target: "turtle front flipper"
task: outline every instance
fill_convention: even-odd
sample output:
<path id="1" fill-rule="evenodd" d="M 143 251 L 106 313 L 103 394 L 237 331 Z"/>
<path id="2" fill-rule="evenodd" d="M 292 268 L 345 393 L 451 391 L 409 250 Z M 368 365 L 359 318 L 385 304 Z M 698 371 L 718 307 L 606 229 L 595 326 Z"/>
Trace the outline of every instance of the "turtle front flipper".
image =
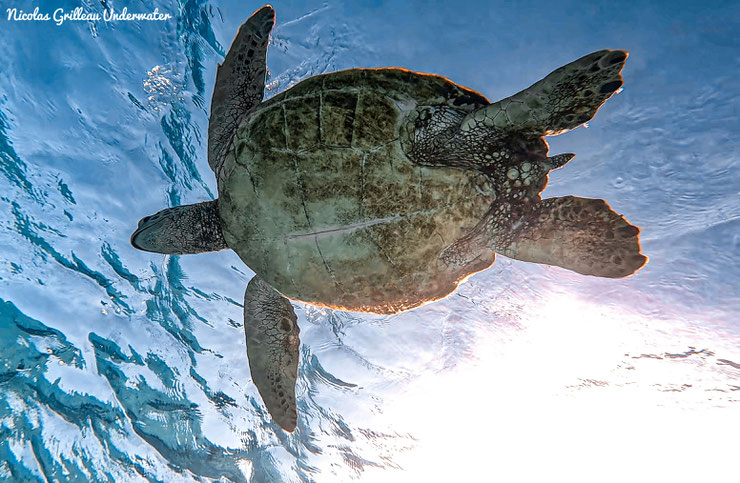
<path id="1" fill-rule="evenodd" d="M 254 12 L 240 28 L 222 64 L 218 67 L 211 105 L 208 135 L 208 159 L 210 167 L 215 170 L 220 162 L 231 138 L 243 117 L 251 109 L 263 100 L 266 72 L 266 59 L 269 36 L 275 21 L 275 12 L 271 6 L 267 5 Z"/>
<path id="2" fill-rule="evenodd" d="M 297 423 L 297 409 L 295 393 L 299 355 L 299 330 L 295 313 L 290 302 L 262 279 L 256 276 L 249 283 L 245 293 L 244 304 L 244 325 L 251 376 L 273 420 L 286 431 L 293 431 Z"/>
<path id="3" fill-rule="evenodd" d="M 623 84 L 621 73 L 628 55 L 623 50 L 603 50 L 590 54 L 557 69 L 528 88 L 500 101 L 484 105 L 467 112 L 447 106 L 421 106 L 409 114 L 401 133 L 401 143 L 407 155 L 417 163 L 426 166 L 451 166 L 488 172 L 500 166 L 508 167 L 543 160 L 547 154 L 547 145 L 542 137 L 560 134 L 592 119 L 598 110 Z"/>
<path id="4" fill-rule="evenodd" d="M 632 274 L 646 264 L 648 258 L 640 253 L 639 230 L 610 208 L 604 200 L 568 196 L 547 199 L 530 204 L 515 205 L 512 212 L 498 211 L 488 221 L 488 229 L 495 252 L 519 260 L 558 266 L 583 274 L 612 278 L 621 278 Z"/>
<path id="5" fill-rule="evenodd" d="M 164 209 L 153 215 L 142 218 L 139 222 L 136 231 L 131 235 L 130 242 L 135 248 L 145 251 L 168 254 L 193 254 L 219 250 L 228 248 L 222 233 L 218 204 L 218 200 L 214 200 L 190 205 L 185 205 Z"/>
<path id="6" fill-rule="evenodd" d="M 463 131 L 479 130 L 485 132 L 491 129 L 506 131 L 528 132 L 535 135 L 556 135 L 576 127 L 592 119 L 598 110 L 624 83 L 620 73 L 628 56 L 627 52 L 620 50 L 602 50 L 590 54 L 557 69 L 541 80 L 524 90 L 512 96 L 479 109 L 467 115 L 460 126 Z"/>

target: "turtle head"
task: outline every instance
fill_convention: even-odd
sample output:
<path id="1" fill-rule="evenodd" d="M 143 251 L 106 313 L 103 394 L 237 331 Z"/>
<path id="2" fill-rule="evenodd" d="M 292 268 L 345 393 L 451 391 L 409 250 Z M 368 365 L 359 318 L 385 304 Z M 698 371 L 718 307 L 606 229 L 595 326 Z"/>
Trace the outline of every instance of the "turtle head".
<path id="1" fill-rule="evenodd" d="M 169 208 L 160 211 L 155 214 L 142 218 L 130 239 L 132 246 L 143 251 L 168 254 L 191 254 L 219 250 L 227 248 L 220 226 L 217 200 L 190 205 L 186 205 Z"/>
<path id="2" fill-rule="evenodd" d="M 171 233 L 174 231 L 173 221 L 176 216 L 177 208 L 168 208 L 143 218 L 139 222 L 137 228 L 131 236 L 130 241 L 133 246 L 140 250 L 159 253 L 178 253 L 178 251 L 173 249 L 169 241 L 172 237 Z"/>

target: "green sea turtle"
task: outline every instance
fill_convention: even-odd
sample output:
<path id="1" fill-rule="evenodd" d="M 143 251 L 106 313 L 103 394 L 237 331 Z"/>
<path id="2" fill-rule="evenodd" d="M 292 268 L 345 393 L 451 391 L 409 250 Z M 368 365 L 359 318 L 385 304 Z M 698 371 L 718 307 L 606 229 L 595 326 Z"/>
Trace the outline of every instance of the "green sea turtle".
<path id="1" fill-rule="evenodd" d="M 620 73 L 628 53 L 618 50 L 597 51 L 560 68 L 527 89 L 496 103 L 443 77 L 394 68 L 354 69 L 314 76 L 263 102 L 268 40 L 275 19 L 273 9 L 268 5 L 255 12 L 241 27 L 216 75 L 208 133 L 208 161 L 217 178 L 219 199 L 166 209 L 141 220 L 130 242 L 140 250 L 171 254 L 197 253 L 230 248 L 256 273 L 246 290 L 243 315 L 251 375 L 272 418 L 284 429 L 292 432 L 297 422 L 295 391 L 299 353 L 299 330 L 290 300 L 345 310 L 388 314 L 410 309 L 451 294 L 465 277 L 491 266 L 496 252 L 518 260 L 559 266 L 584 274 L 605 277 L 628 277 L 648 260 L 640 253 L 639 230 L 601 200 L 570 196 L 540 199 L 550 171 L 566 164 L 574 154 L 549 155 L 544 135 L 555 135 L 584 124 L 623 83 Z"/>

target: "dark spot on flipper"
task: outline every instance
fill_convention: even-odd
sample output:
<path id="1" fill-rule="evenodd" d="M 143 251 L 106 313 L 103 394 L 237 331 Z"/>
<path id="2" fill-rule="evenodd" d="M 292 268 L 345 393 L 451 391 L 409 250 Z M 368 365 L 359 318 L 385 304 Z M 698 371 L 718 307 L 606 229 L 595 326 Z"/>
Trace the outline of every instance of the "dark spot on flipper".
<path id="1" fill-rule="evenodd" d="M 615 236 L 613 232 L 609 231 L 610 232 L 607 232 L 605 236 L 607 238 L 605 239 L 611 240 L 615 238 Z"/>
<path id="2" fill-rule="evenodd" d="M 575 119 L 575 115 L 571 114 L 569 114 L 565 116 L 565 120 L 570 123 L 571 122 Z"/>
<path id="3" fill-rule="evenodd" d="M 455 98 L 453 102 L 453 105 L 458 106 L 468 104 L 475 105 L 480 104 L 471 96 L 467 95 L 463 95 Z"/>
<path id="4" fill-rule="evenodd" d="M 600 93 L 605 94 L 611 93 L 615 91 L 624 84 L 623 83 L 620 79 L 615 81 L 609 82 L 601 86 L 600 91 Z"/>
<path id="5" fill-rule="evenodd" d="M 282 319 L 280 323 L 281 325 L 282 330 L 287 332 L 291 330 L 292 326 L 289 320 L 287 319 Z"/>
<path id="6" fill-rule="evenodd" d="M 627 54 L 623 51 L 613 51 L 598 63 L 605 67 L 618 64 L 623 62 L 627 58 Z"/>
<path id="7" fill-rule="evenodd" d="M 632 225 L 628 225 L 622 227 L 617 230 L 622 237 L 633 237 L 638 235 L 640 230 L 636 227 Z"/>
<path id="8" fill-rule="evenodd" d="M 600 51 L 586 57 L 591 61 L 596 62 L 597 62 L 602 59 L 607 52 L 608 51 Z"/>
<path id="9" fill-rule="evenodd" d="M 627 56 L 625 52 L 620 51 L 615 53 L 616 54 L 613 59 L 610 60 L 610 63 L 613 64 L 624 61 L 625 60 Z"/>
<path id="10" fill-rule="evenodd" d="M 282 398 L 284 396 L 284 392 L 283 391 L 279 391 L 278 396 Z"/>
<path id="11" fill-rule="evenodd" d="M 615 255 L 612 259 L 612 260 L 615 264 L 619 265 L 621 264 L 623 260 L 622 259 L 619 255 Z"/>
<path id="12" fill-rule="evenodd" d="M 254 54 L 254 50 L 253 49 L 249 49 L 247 53 L 247 56 L 251 58 Z"/>
<path id="13" fill-rule="evenodd" d="M 594 64 L 593 64 L 589 70 L 591 73 L 596 72 L 600 70 L 601 69 L 597 62 Z"/>
<path id="14" fill-rule="evenodd" d="M 589 96 L 593 95 L 593 91 L 589 89 L 585 90 L 583 93 L 584 98 L 585 97 L 591 97 Z"/>

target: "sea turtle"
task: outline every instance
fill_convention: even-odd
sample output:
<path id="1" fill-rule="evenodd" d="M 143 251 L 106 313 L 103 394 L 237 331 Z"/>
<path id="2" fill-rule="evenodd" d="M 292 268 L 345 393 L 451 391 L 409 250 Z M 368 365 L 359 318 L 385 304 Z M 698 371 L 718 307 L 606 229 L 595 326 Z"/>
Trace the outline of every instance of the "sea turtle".
<path id="1" fill-rule="evenodd" d="M 244 324 L 251 375 L 274 422 L 289 432 L 297 426 L 295 390 L 299 352 L 299 328 L 290 300 L 344 310 L 388 314 L 410 309 L 451 294 L 465 277 L 492 266 L 495 252 L 519 260 L 558 266 L 584 274 L 612 278 L 629 276 L 646 263 L 638 241 L 639 230 L 602 201 L 571 196 L 540 199 L 550 171 L 566 164 L 574 154 L 549 156 L 544 136 L 562 133 L 589 121 L 600 107 L 623 83 L 620 73 L 628 54 L 620 50 L 600 50 L 561 67 L 530 87 L 494 104 L 478 93 L 437 75 L 423 74 L 399 68 L 353 69 L 314 76 L 263 102 L 268 39 L 275 20 L 273 8 L 264 5 L 241 26 L 216 76 L 208 133 L 208 161 L 217 178 L 219 199 L 198 204 L 169 208 L 142 219 L 130 240 L 135 248 L 158 253 L 187 254 L 231 248 L 256 274 L 245 289 Z"/>

